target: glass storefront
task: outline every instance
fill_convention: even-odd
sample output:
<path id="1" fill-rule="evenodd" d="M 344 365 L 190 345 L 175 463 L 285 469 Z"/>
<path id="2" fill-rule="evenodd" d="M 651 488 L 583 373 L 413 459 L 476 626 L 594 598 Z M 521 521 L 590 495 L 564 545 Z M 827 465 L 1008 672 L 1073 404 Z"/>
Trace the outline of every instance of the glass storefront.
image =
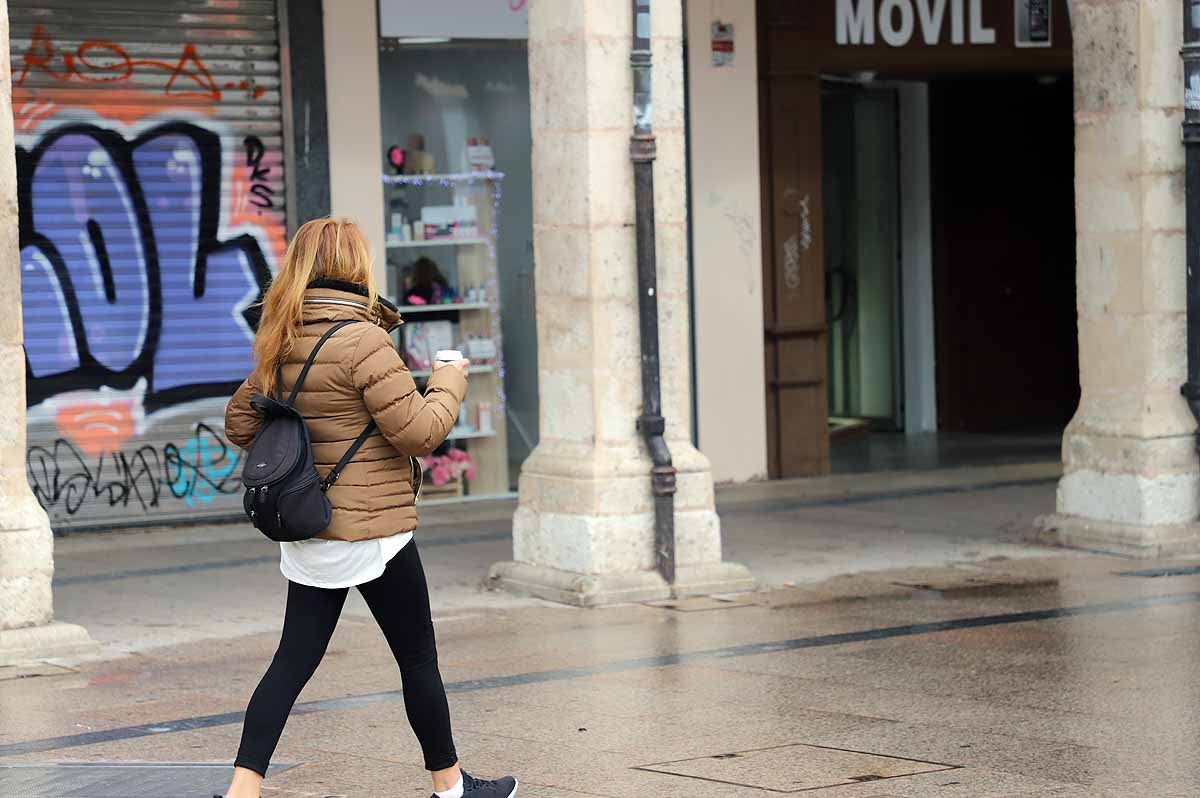
<path id="1" fill-rule="evenodd" d="M 401 307 L 405 323 L 398 332 L 397 344 L 420 385 L 436 349 L 459 348 L 472 360 L 471 391 L 451 440 L 425 462 L 429 498 L 498 496 L 515 490 L 519 468 L 538 440 L 537 348 L 534 294 L 530 110 L 526 41 L 518 38 L 455 38 L 452 31 L 414 30 L 416 35 L 383 35 L 379 55 L 387 249 L 387 291 Z M 406 32 L 401 0 L 381 4 L 380 31 L 385 34 Z"/>

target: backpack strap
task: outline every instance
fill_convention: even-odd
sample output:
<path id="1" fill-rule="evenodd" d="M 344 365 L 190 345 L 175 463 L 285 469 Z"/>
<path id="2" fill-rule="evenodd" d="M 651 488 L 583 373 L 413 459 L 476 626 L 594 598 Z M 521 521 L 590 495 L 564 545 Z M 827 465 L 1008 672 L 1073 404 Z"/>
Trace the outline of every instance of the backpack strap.
<path id="1" fill-rule="evenodd" d="M 366 426 L 321 483 L 321 490 L 325 491 L 337 481 L 343 468 L 348 464 L 354 455 L 365 441 L 376 430 L 376 423 L 373 419 Z"/>
<path id="2" fill-rule="evenodd" d="M 356 319 L 339 321 L 331 326 L 318 340 L 306 361 L 286 403 L 289 407 L 293 406 L 303 383 L 316 358 L 317 353 L 326 341 L 341 328 L 361 321 Z M 281 365 L 277 364 L 277 382 L 280 392 L 279 398 L 282 399 L 282 378 Z"/>
<path id="3" fill-rule="evenodd" d="M 337 481 L 343 469 L 366 440 L 376 430 L 376 423 L 373 419 L 367 424 L 326 477 L 321 483 L 321 490 L 325 491 Z M 341 328 L 361 321 L 356 319 L 339 321 L 331 326 L 318 340 L 306 361 L 286 403 L 289 407 L 293 406 L 303 383 L 322 345 Z M 282 400 L 282 376 L 281 365 L 277 363 L 277 384 L 279 392 L 279 399 Z"/>

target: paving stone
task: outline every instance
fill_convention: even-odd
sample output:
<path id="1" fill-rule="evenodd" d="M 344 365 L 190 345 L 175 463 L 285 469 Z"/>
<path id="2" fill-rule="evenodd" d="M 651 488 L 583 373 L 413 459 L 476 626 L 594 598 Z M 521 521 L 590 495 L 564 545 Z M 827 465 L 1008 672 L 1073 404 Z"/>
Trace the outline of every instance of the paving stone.
<path id="1" fill-rule="evenodd" d="M 638 605 L 586 612 L 475 594 L 463 605 L 435 586 L 435 622 L 458 748 L 466 767 L 485 776 L 514 772 L 522 780 L 522 796 L 632 798 L 743 798 L 781 794 L 769 790 L 638 768 L 690 760 L 692 769 L 746 764 L 713 756 L 763 749 L 844 748 L 882 757 L 959 765 L 959 769 L 822 788 L 811 794 L 828 798 L 1113 798 L 1194 796 L 1200 779 L 1200 635 L 1200 574 L 1150 579 L 1117 576 L 1128 561 L 1023 547 L 1024 558 L 988 559 L 987 537 L 1028 510 L 1030 496 L 1053 502 L 1053 486 L 998 496 L 938 496 L 859 505 L 762 512 L 744 507 L 727 527 L 730 549 L 770 553 L 765 575 L 802 561 L 809 575 L 831 569 L 848 550 L 881 547 L 868 556 L 887 570 L 773 588 L 733 601 L 692 600 L 685 611 Z M 61 589 L 67 612 L 90 611 L 106 635 L 139 634 L 134 653 L 55 665 L 30 678 L 0 679 L 0 764 L 41 764 L 68 761 L 221 763 L 233 758 L 241 732 L 239 715 L 276 648 L 283 583 L 270 563 L 221 572 L 68 584 Z M 263 798 L 429 796 L 429 782 L 401 700 L 399 672 L 375 624 L 360 603 L 351 602 L 322 665 L 306 688 L 279 745 L 277 760 L 298 765 L 268 780 Z M 66 541 L 83 559 L 62 558 L 63 576 L 100 577 L 139 551 L 128 541 L 79 536 Z M 488 543 L 429 550 L 431 580 L 461 581 L 462 567 L 493 556 Z M 148 556 L 146 567 L 211 557 L 211 546 L 198 539 Z M 915 535 L 945 543 L 941 562 L 912 562 L 902 548 Z M 954 588 L 959 576 L 1020 586 L 999 591 Z M 782 777 L 792 759 L 747 771 Z M 271 548 L 258 544 L 230 550 L 259 557 Z M 754 524 L 767 530 L 757 544 L 743 535 Z M 993 527 L 964 528 L 972 513 Z M 904 577 L 939 591 L 892 584 Z M 156 631 L 176 613 L 180 626 Z"/>
<path id="2" fill-rule="evenodd" d="M 954 765 L 896 758 L 865 752 L 797 744 L 752 750 L 724 752 L 719 754 L 670 762 L 642 765 L 641 769 L 682 776 L 705 782 L 714 782 L 781 792 L 798 792 L 842 785 L 875 782 L 923 773 L 954 770 Z"/>

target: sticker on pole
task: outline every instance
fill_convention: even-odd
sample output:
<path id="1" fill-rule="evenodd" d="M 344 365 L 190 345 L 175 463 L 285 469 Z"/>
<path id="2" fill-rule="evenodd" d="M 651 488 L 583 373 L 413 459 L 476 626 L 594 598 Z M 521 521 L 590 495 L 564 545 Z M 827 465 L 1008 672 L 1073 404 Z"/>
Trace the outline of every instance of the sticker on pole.
<path id="1" fill-rule="evenodd" d="M 719 67 L 733 64 L 735 51 L 734 36 L 734 27 L 732 23 L 723 23 L 719 21 L 714 21 L 711 26 L 711 42 L 712 62 L 713 66 Z"/>

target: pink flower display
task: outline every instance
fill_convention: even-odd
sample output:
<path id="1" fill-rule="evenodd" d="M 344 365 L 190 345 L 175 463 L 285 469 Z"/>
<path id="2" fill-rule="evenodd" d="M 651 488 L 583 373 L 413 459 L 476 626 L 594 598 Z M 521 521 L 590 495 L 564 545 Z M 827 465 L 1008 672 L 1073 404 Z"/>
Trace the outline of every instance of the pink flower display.
<path id="1" fill-rule="evenodd" d="M 469 482 L 475 478 L 475 463 L 467 452 L 459 449 L 451 448 L 445 455 L 431 456 L 420 459 L 421 466 L 433 484 L 439 486 L 444 485 L 455 480 L 464 479 Z"/>

